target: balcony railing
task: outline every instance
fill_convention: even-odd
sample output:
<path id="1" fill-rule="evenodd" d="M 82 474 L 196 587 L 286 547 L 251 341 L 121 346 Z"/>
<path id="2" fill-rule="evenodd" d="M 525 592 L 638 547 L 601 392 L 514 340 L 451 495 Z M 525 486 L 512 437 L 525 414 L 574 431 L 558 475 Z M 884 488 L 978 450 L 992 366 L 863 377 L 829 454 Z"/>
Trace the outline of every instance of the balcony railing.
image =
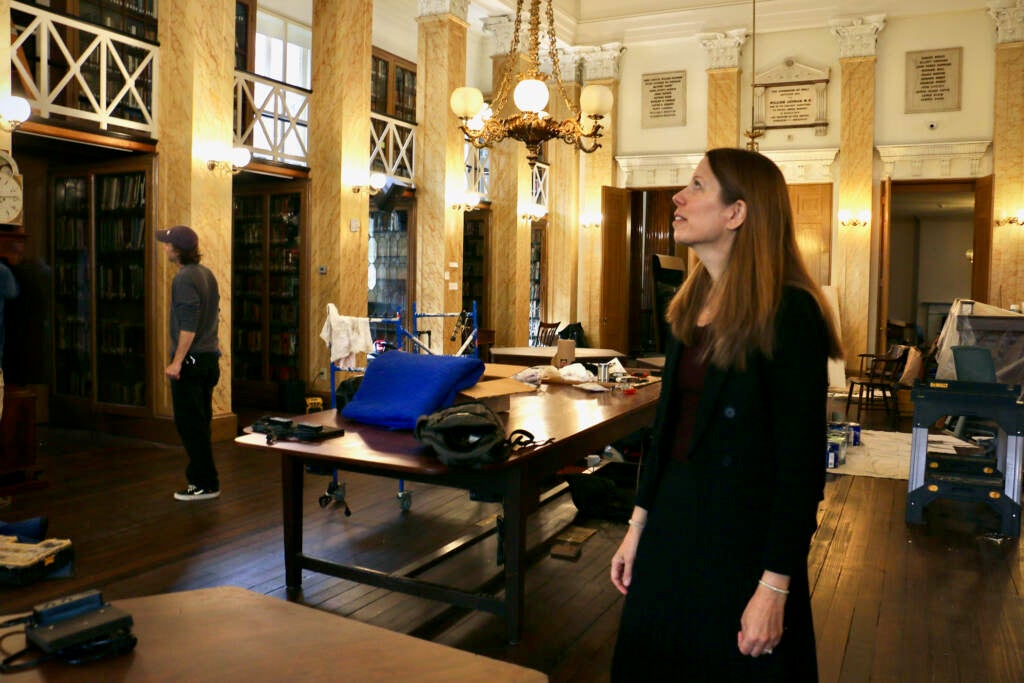
<path id="1" fill-rule="evenodd" d="M 48 119 L 57 116 L 94 122 L 103 130 L 115 127 L 134 130 L 152 136 L 155 130 L 153 100 L 159 48 L 156 44 L 20 2 L 11 2 L 11 23 L 14 36 L 11 43 L 12 91 L 27 98 L 37 114 Z"/>
<path id="2" fill-rule="evenodd" d="M 370 148 L 370 170 L 382 172 L 391 177 L 412 184 L 415 170 L 415 125 L 401 120 L 377 113 L 372 113 L 370 124 L 371 143 Z"/>
<path id="3" fill-rule="evenodd" d="M 234 86 L 234 130 L 235 144 L 249 148 L 254 158 L 286 163 L 308 166 L 308 131 L 309 97 L 312 91 L 244 71 L 236 71 Z"/>
<path id="4" fill-rule="evenodd" d="M 544 208 L 548 208 L 548 190 L 549 164 L 538 162 L 533 166 L 532 179 L 532 202 Z"/>

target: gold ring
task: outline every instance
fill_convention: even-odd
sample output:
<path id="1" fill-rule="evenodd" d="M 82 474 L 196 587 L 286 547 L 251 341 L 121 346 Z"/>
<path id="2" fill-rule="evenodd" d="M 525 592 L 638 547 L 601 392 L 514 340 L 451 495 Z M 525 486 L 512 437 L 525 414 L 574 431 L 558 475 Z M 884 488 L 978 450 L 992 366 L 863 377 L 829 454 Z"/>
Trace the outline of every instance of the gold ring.
<path id="1" fill-rule="evenodd" d="M 773 653 L 773 649 L 772 648 L 768 648 L 763 651 L 764 654 L 771 654 Z"/>

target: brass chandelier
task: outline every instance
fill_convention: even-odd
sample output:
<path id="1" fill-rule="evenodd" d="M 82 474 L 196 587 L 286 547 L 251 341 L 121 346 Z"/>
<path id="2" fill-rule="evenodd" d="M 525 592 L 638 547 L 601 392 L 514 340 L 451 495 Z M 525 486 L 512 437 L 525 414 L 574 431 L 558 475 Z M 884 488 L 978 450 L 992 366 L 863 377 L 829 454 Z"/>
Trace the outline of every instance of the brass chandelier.
<path id="1" fill-rule="evenodd" d="M 475 148 L 490 147 L 508 137 L 526 144 L 528 162 L 532 168 L 537 160 L 541 144 L 552 139 L 559 139 L 589 154 L 598 148 L 602 129 L 600 120 L 612 110 L 613 98 L 611 90 L 603 85 L 588 85 L 581 90 L 579 108 L 566 94 L 559 67 L 552 0 L 531 0 L 529 13 L 527 69 L 515 75 L 513 67 L 519 50 L 521 24 L 524 0 L 517 0 L 516 12 L 511 47 L 492 106 L 485 105 L 481 91 L 471 87 L 461 87 L 454 90 L 450 99 L 451 108 L 461 122 L 460 129 Z M 545 5 L 552 73 L 559 92 L 574 117 L 559 121 L 551 117 L 545 110 L 549 97 L 547 78 L 539 69 L 541 2 Z M 510 90 L 519 112 L 502 117 Z"/>

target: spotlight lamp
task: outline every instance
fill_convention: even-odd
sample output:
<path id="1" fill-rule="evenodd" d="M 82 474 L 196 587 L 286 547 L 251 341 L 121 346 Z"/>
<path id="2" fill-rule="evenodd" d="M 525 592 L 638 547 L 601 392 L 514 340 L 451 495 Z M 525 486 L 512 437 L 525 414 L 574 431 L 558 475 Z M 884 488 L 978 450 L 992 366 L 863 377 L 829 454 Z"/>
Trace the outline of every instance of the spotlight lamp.
<path id="1" fill-rule="evenodd" d="M 481 193 L 473 191 L 465 191 L 459 201 L 451 205 L 451 209 L 463 212 L 467 212 L 476 209 L 481 202 L 483 197 Z"/>
<path id="2" fill-rule="evenodd" d="M 840 226 L 847 229 L 862 228 L 867 227 L 871 225 L 871 213 L 867 210 L 863 210 L 854 215 L 852 211 L 846 210 L 841 210 L 838 215 Z"/>
<path id="3" fill-rule="evenodd" d="M 585 229 L 596 229 L 600 227 L 604 216 L 599 212 L 585 212 L 580 215 L 580 220 L 581 226 Z"/>
<path id="4" fill-rule="evenodd" d="M 0 129 L 8 133 L 12 132 L 31 116 L 31 106 L 25 98 L 19 96 L 9 95 L 4 97 L 0 98 Z"/>
<path id="5" fill-rule="evenodd" d="M 522 220 L 532 222 L 541 220 L 547 216 L 547 207 L 537 203 L 532 202 L 522 206 L 520 213 L 520 217 Z"/>
<path id="6" fill-rule="evenodd" d="M 1004 216 L 996 220 L 995 223 L 997 226 L 1014 225 L 1019 225 L 1024 226 L 1024 209 L 1020 209 L 1015 215 Z"/>
<path id="7" fill-rule="evenodd" d="M 237 146 L 230 151 L 230 159 L 226 160 L 207 160 L 207 168 L 211 171 L 227 175 L 237 174 L 252 161 L 252 153 L 247 147 Z"/>
<path id="8" fill-rule="evenodd" d="M 387 176 L 381 172 L 376 171 L 369 174 L 368 180 L 366 185 L 354 185 L 352 188 L 353 193 L 359 193 L 365 188 L 369 196 L 373 196 L 379 193 L 385 186 L 387 182 Z"/>
<path id="9" fill-rule="evenodd" d="M 460 129 L 475 148 L 490 147 L 508 137 L 523 142 L 527 149 L 527 159 L 532 169 L 536 162 L 543 142 L 557 138 L 587 154 L 600 147 L 599 139 L 603 130 L 601 120 L 611 112 L 614 98 L 610 89 L 602 85 L 588 85 L 581 90 L 579 107 L 567 96 L 561 76 L 558 58 L 552 0 L 530 0 L 526 70 L 519 74 L 512 74 L 513 57 L 519 53 L 523 0 L 519 0 L 517 7 L 511 46 L 492 106 L 485 105 L 481 91 L 471 87 L 459 87 L 450 96 L 450 108 L 461 121 Z M 563 120 L 555 120 L 545 111 L 550 97 L 546 78 L 553 78 L 559 93 L 572 116 Z M 542 3 L 545 9 L 552 72 L 550 76 L 539 71 L 540 20 Z M 520 112 L 503 116 L 511 90 L 513 102 Z"/>

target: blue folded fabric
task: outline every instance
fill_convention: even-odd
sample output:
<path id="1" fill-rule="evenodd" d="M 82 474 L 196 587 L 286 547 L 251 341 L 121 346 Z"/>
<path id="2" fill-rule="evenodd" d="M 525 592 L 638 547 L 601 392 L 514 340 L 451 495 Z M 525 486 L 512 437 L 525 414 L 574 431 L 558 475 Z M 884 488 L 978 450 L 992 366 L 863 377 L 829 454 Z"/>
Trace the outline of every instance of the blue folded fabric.
<path id="1" fill-rule="evenodd" d="M 365 374 L 354 397 L 342 410 L 342 415 L 351 420 L 394 429 L 413 429 L 419 416 L 430 414 L 453 404 L 458 392 L 475 384 L 483 374 L 485 364 L 477 358 L 458 356 L 446 356 L 390 351 L 379 356 L 368 364 Z"/>

